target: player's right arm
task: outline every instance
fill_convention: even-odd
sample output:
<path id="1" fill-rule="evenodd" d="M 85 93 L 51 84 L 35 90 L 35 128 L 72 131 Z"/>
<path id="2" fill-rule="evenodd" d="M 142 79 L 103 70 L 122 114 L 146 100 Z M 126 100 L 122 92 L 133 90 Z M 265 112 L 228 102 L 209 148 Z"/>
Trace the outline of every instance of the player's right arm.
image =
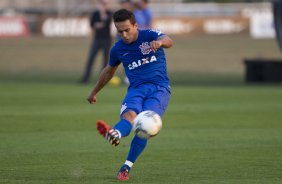
<path id="1" fill-rule="evenodd" d="M 102 71 L 97 82 L 95 86 L 89 95 L 87 99 L 90 104 L 92 104 L 96 103 L 96 96 L 101 89 L 108 83 L 113 76 L 118 67 L 119 66 L 112 67 L 112 66 L 108 64 Z"/>

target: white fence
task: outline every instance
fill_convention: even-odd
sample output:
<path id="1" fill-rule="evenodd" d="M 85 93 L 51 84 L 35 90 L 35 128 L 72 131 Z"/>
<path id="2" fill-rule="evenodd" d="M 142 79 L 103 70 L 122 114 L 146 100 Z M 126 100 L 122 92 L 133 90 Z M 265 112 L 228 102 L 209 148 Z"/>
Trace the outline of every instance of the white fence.
<path id="1" fill-rule="evenodd" d="M 155 28 L 159 28 L 168 33 L 173 34 L 196 34 L 200 33 L 207 34 L 236 34 L 248 32 L 255 38 L 273 38 L 275 35 L 271 3 L 228 3 L 224 4 L 210 3 L 180 3 L 178 0 L 173 3 L 151 3 L 150 6 L 155 19 L 154 23 Z M 78 16 L 86 12 L 90 13 L 95 8 L 97 0 L 0 0 L 0 12 L 3 15 L 17 16 L 21 13 L 26 19 L 30 26 L 32 32 L 40 32 L 45 35 L 47 30 L 47 36 L 54 36 L 57 34 L 69 36 L 74 35 L 82 36 L 89 35 L 88 18 L 85 13 L 84 19 L 78 18 Z M 24 14 L 31 9 L 41 12 L 40 16 L 45 13 L 50 12 L 54 12 L 46 24 L 47 19 L 42 22 L 42 17 L 38 19 L 39 15 Z M 47 25 L 56 25 L 57 30 L 56 34 L 52 32 L 52 35 L 49 30 Z M 111 0 L 113 9 L 118 9 L 118 0 Z M 0 23 L 2 23 L 2 27 L 7 24 L 5 19 L 2 19 Z M 40 26 L 40 30 L 33 31 L 32 29 L 36 29 Z M 76 27 L 83 27 L 77 31 Z M 77 24 L 83 25 L 85 26 L 77 26 Z M 62 32 L 66 30 L 69 32 Z"/>
<path id="2" fill-rule="evenodd" d="M 248 9 L 271 9 L 271 3 L 210 3 L 181 3 L 181 0 L 173 0 L 151 1 L 150 6 L 155 17 L 162 16 L 226 16 L 232 16 L 241 12 Z M 47 13 L 50 12 L 54 13 L 55 11 L 58 16 L 69 16 L 80 15 L 86 12 L 91 12 L 95 8 L 97 4 L 97 0 L 0 0 L 0 13 L 4 13 L 7 11 L 15 11 L 26 12 L 30 11 Z M 118 0 L 110 0 L 110 6 L 113 10 L 119 8 Z"/>

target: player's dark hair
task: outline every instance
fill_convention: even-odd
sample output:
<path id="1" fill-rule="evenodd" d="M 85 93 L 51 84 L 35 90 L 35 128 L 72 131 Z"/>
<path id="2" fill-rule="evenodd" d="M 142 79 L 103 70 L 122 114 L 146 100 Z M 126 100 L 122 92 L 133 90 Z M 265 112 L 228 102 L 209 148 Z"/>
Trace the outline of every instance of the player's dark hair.
<path id="1" fill-rule="evenodd" d="M 113 18 L 114 22 L 122 22 L 128 20 L 129 20 L 131 24 L 135 24 L 136 22 L 136 20 L 134 14 L 132 12 L 125 9 L 121 9 L 117 11 L 113 14 Z"/>

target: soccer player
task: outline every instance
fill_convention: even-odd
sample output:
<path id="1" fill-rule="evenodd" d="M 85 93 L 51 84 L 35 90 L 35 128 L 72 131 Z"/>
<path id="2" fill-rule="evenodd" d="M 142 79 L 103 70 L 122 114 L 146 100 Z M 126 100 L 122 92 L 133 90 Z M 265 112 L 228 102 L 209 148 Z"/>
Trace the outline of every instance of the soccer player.
<path id="1" fill-rule="evenodd" d="M 170 96 L 170 87 L 169 80 L 167 75 L 166 60 L 164 49 L 172 47 L 173 42 L 168 36 L 159 31 L 153 30 L 139 30 L 133 13 L 125 9 L 121 9 L 114 13 L 113 18 L 115 26 L 121 38 L 115 44 L 111 49 L 109 63 L 103 70 L 100 75 L 99 79 L 87 99 L 92 104 L 96 103 L 97 94 L 107 83 L 112 77 L 120 64 L 122 63 L 125 69 L 125 72 L 130 82 L 128 89 L 120 110 L 120 120 L 112 128 L 102 120 L 96 122 L 98 132 L 113 146 L 117 146 L 122 138 L 128 136 L 131 131 L 134 119 L 136 115 L 145 110 L 152 110 L 162 116 L 167 108 Z M 120 169 L 117 176 L 118 180 L 128 180 L 130 170 L 134 163 L 147 145 L 147 140 L 139 138 L 135 135 L 131 143 L 127 159 Z"/>

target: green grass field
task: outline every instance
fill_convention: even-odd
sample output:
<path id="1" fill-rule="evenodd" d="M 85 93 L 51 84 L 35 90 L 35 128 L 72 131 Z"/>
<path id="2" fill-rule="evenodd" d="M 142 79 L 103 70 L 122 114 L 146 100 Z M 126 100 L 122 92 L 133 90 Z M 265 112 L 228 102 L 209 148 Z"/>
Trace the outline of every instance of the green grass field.
<path id="1" fill-rule="evenodd" d="M 272 184 L 282 182 L 282 97 L 282 86 L 219 86 L 215 87 L 201 86 L 188 87 L 174 86 L 170 104 L 164 119 L 164 126 L 162 132 L 150 141 L 149 145 L 132 170 L 130 183 L 194 183 L 206 183 L 249 184 L 253 183 Z M 30 83 L 1 81 L 0 102 L 1 102 L 0 121 L 0 183 L 14 184 L 77 183 L 117 183 L 115 176 L 127 153 L 130 142 L 130 138 L 123 139 L 119 147 L 113 148 L 95 132 L 95 121 L 101 118 L 112 124 L 118 120 L 120 102 L 126 89 L 122 87 L 108 87 L 100 94 L 97 105 L 87 105 L 86 97 L 92 86 L 82 86 L 65 83 L 54 84 Z"/>
<path id="2" fill-rule="evenodd" d="M 281 53 L 275 39 L 260 39 L 256 40 L 244 35 L 237 35 L 235 36 L 210 36 L 202 37 L 176 36 L 172 37 L 174 41 L 174 46 L 170 49 L 166 50 L 167 56 L 168 70 L 174 83 L 205 83 L 214 82 L 226 83 L 224 79 L 228 78 L 227 83 L 235 83 L 242 82 L 245 70 L 244 59 L 249 58 L 258 58 L 281 59 Z M 23 80 L 36 80 L 33 78 L 38 78 L 45 81 L 51 81 L 66 80 L 71 81 L 78 80 L 83 71 L 90 41 L 90 38 L 57 38 L 31 37 L 30 38 L 6 39 L 0 40 L 0 78 Z M 98 55 L 97 61 L 93 67 L 93 73 L 96 74 L 100 71 L 101 55 Z"/>
<path id="3" fill-rule="evenodd" d="M 161 133 L 150 141 L 148 147 L 136 163 L 131 173 L 131 180 L 125 183 L 183 184 L 282 184 L 282 85 L 249 85 L 244 83 L 244 58 L 281 58 L 281 54 L 274 39 L 254 40 L 246 36 L 221 36 L 217 37 L 174 37 L 174 47 L 167 51 L 169 70 L 172 81 L 172 97 L 167 111 L 163 119 L 164 125 Z M 0 184 L 70 184 L 75 183 L 96 184 L 121 183 L 116 180 L 116 173 L 126 157 L 131 137 L 125 138 L 117 148 L 112 148 L 95 130 L 96 119 L 103 119 L 112 125 L 118 120 L 120 104 L 127 87 L 107 87 L 99 94 L 97 105 L 88 105 L 86 98 L 93 85 L 77 85 L 76 82 L 82 73 L 89 42 L 86 38 L 53 38 L 32 37 L 16 39 L 0 39 Z M 93 71 L 98 72 L 100 55 Z M 98 78 L 94 73 L 93 82 Z"/>

